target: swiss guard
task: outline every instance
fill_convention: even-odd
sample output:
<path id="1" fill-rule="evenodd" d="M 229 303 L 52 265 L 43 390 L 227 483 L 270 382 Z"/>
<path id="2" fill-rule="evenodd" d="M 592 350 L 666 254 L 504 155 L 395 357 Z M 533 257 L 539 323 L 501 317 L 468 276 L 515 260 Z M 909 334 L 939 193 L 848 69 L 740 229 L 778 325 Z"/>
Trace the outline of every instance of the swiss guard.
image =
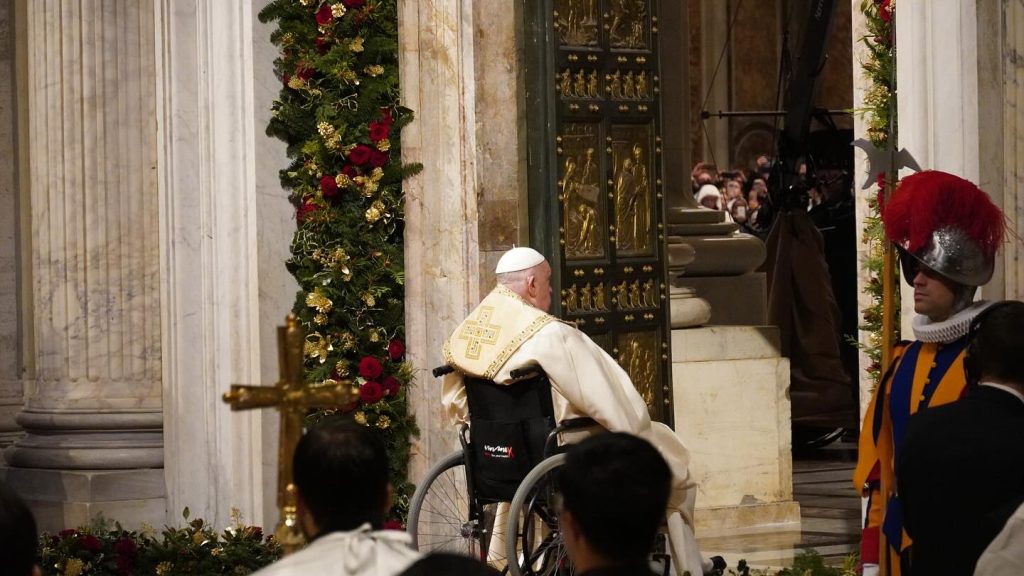
<path id="1" fill-rule="evenodd" d="M 853 479 L 855 487 L 869 500 L 862 534 L 861 555 L 865 575 L 898 575 L 907 570 L 908 551 L 912 544 L 903 527 L 894 467 L 910 417 L 920 410 L 957 401 L 965 390 L 966 380 L 963 365 L 967 337 L 972 320 L 992 303 L 973 300 L 977 289 L 992 278 L 996 253 L 1004 237 L 1004 214 L 979 187 L 965 179 L 940 171 L 925 171 L 903 178 L 886 204 L 879 203 L 886 239 L 895 245 L 903 277 L 914 292 L 913 340 L 897 343 L 891 361 L 865 412 L 859 443 L 858 462 Z"/>

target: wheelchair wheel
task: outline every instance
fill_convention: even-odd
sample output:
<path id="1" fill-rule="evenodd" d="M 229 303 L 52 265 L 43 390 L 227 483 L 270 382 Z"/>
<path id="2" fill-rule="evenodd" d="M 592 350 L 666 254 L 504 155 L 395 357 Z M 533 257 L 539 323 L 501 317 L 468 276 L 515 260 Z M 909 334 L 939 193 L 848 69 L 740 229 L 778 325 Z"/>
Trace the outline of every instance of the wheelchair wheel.
<path id="1" fill-rule="evenodd" d="M 494 525 L 497 505 L 484 506 L 478 519 L 473 517 L 471 500 L 468 493 L 464 452 L 458 450 L 437 463 L 427 474 L 417 488 L 411 501 L 407 529 L 412 539 L 412 546 L 422 553 L 443 552 L 459 554 L 486 561 L 499 570 L 505 568 L 504 555 L 505 551 L 504 540 L 500 535 L 492 536 L 488 526 Z"/>
<path id="2" fill-rule="evenodd" d="M 556 481 L 557 468 L 563 465 L 565 458 L 563 453 L 546 459 L 534 468 L 525 478 L 516 493 L 510 506 L 505 533 L 514 536 L 506 539 L 506 555 L 511 576 L 544 576 L 569 575 L 574 573 L 574 569 L 568 557 L 559 528 L 557 511 L 553 502 L 557 490 Z"/>
<path id="3" fill-rule="evenodd" d="M 427 474 L 417 488 L 410 503 L 408 522 L 408 531 L 411 536 L 413 547 L 422 552 L 450 552 L 479 558 L 479 531 L 475 521 L 470 519 L 471 503 L 467 492 L 464 453 L 458 450 L 437 463 Z"/>

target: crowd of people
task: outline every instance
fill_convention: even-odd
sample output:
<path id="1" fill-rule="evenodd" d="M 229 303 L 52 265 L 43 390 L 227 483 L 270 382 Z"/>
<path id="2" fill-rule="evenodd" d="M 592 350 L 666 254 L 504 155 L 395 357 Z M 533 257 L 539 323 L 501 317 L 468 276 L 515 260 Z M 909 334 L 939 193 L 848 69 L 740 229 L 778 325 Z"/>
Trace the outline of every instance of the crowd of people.
<path id="1" fill-rule="evenodd" d="M 712 166 L 703 162 L 698 162 L 691 172 L 691 181 L 695 200 L 701 207 L 726 212 L 726 220 L 736 222 L 745 230 L 757 234 L 763 233 L 769 224 L 760 217 L 761 208 L 768 199 L 768 184 L 771 168 L 771 161 L 765 154 L 757 157 L 753 171 L 740 168 L 732 170 L 717 170 Z"/>

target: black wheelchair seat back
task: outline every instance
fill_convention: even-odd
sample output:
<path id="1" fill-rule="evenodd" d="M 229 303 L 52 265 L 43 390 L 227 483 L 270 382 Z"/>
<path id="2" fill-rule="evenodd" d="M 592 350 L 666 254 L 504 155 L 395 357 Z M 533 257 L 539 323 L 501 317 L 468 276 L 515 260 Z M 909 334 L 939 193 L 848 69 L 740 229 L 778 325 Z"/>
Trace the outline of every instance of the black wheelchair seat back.
<path id="1" fill-rule="evenodd" d="M 550 383 L 545 375 L 541 374 L 504 386 L 488 380 L 466 377 L 465 382 L 470 419 L 470 443 L 468 456 L 472 459 L 473 480 L 477 497 L 486 501 L 511 501 L 518 487 L 530 470 L 545 458 L 545 441 L 555 425 Z"/>

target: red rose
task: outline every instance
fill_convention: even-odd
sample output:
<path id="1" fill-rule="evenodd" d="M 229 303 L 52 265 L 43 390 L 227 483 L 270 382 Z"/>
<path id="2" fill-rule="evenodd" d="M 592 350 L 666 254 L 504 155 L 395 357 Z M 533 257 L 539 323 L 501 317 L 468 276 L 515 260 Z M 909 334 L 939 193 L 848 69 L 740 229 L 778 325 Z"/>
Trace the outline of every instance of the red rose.
<path id="1" fill-rule="evenodd" d="M 393 123 L 393 115 L 391 109 L 387 108 L 381 108 L 382 117 L 381 122 L 390 127 Z"/>
<path id="2" fill-rule="evenodd" d="M 288 86 L 288 84 L 291 78 L 291 74 L 284 74 L 282 78 L 282 82 L 284 86 Z"/>
<path id="3" fill-rule="evenodd" d="M 400 339 L 396 338 L 390 341 L 387 348 L 388 353 L 391 360 L 396 361 L 400 360 L 404 356 L 405 348 L 404 342 Z"/>
<path id="4" fill-rule="evenodd" d="M 885 188 L 886 180 L 886 172 L 880 172 L 877 177 L 876 184 L 878 188 L 883 189 Z"/>
<path id="5" fill-rule="evenodd" d="M 360 8 L 365 5 L 365 0 L 343 0 L 343 4 L 348 8 Z"/>
<path id="6" fill-rule="evenodd" d="M 312 78 L 315 74 L 316 70 L 310 66 L 304 63 L 300 63 L 296 69 L 295 75 L 304 81 L 307 81 Z"/>
<path id="7" fill-rule="evenodd" d="M 129 537 L 123 536 L 117 540 L 113 548 L 115 553 L 121 556 L 128 557 L 134 557 L 137 553 L 137 544 Z"/>
<path id="8" fill-rule="evenodd" d="M 359 175 L 357 168 L 353 165 L 349 164 L 342 167 L 341 173 L 349 177 L 349 178 L 353 178 Z"/>
<path id="9" fill-rule="evenodd" d="M 380 400 L 383 396 L 384 392 L 382 387 L 378 382 L 372 381 L 366 381 L 359 389 L 360 399 L 367 404 L 371 404 Z"/>
<path id="10" fill-rule="evenodd" d="M 330 49 L 330 45 L 331 43 L 329 39 L 323 36 L 318 36 L 315 41 L 315 45 L 317 50 L 320 54 L 326 54 Z"/>
<path id="11" fill-rule="evenodd" d="M 386 396 L 396 396 L 401 386 L 401 382 L 396 378 L 392 376 L 388 376 L 383 379 L 381 384 L 383 391 Z"/>
<path id="12" fill-rule="evenodd" d="M 892 17 L 891 6 L 890 4 L 891 0 L 881 0 L 879 7 L 879 15 L 882 20 L 886 22 L 890 22 Z"/>
<path id="13" fill-rule="evenodd" d="M 377 141 L 387 138 L 389 134 L 389 125 L 382 122 L 374 121 L 369 123 L 369 136 L 372 140 Z"/>
<path id="14" fill-rule="evenodd" d="M 310 215 L 318 210 L 317 206 L 306 200 L 298 209 L 296 213 L 296 217 L 297 223 L 301 225 Z"/>
<path id="15" fill-rule="evenodd" d="M 392 519 L 387 521 L 383 525 L 383 529 L 388 530 L 405 530 L 401 522 L 402 521 Z"/>
<path id="16" fill-rule="evenodd" d="M 389 157 L 388 153 L 377 150 L 372 150 L 371 152 L 370 165 L 373 167 L 382 167 L 388 163 Z"/>
<path id="17" fill-rule="evenodd" d="M 82 549 L 94 553 L 100 551 L 103 546 L 101 541 L 96 536 L 86 534 L 80 540 L 80 545 Z"/>
<path id="18" fill-rule="evenodd" d="M 321 26 L 325 26 L 331 22 L 333 18 L 333 15 L 331 7 L 329 3 L 324 3 L 316 13 L 316 17 L 317 23 Z"/>
<path id="19" fill-rule="evenodd" d="M 327 198 L 332 198 L 336 196 L 338 192 L 338 187 L 334 176 L 326 175 L 320 179 L 320 188 L 324 197 Z"/>
<path id="20" fill-rule="evenodd" d="M 375 358 L 367 356 L 360 361 L 359 372 L 362 377 L 368 380 L 373 380 L 380 376 L 383 372 L 383 367 L 380 361 Z"/>
<path id="21" fill-rule="evenodd" d="M 353 164 L 362 165 L 366 164 L 370 160 L 372 149 L 365 145 L 359 144 L 349 152 L 349 159 Z"/>

